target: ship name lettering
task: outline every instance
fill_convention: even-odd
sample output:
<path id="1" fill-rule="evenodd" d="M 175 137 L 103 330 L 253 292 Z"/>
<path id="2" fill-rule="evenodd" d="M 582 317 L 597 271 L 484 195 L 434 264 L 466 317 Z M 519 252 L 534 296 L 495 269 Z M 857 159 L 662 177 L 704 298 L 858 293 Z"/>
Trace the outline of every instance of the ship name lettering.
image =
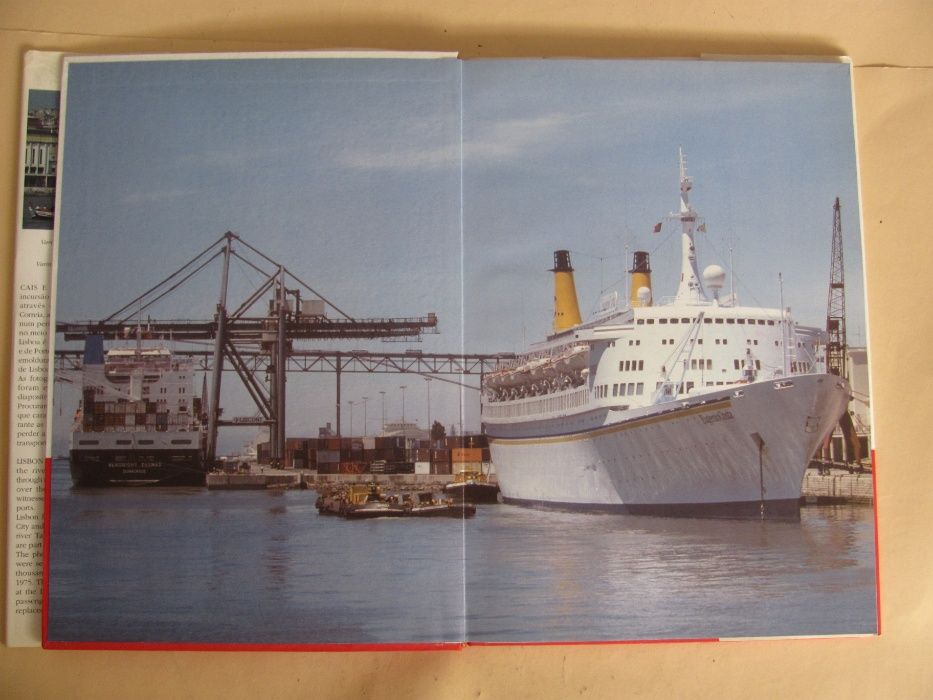
<path id="1" fill-rule="evenodd" d="M 726 420 L 730 420 L 734 419 L 734 415 L 731 411 L 725 410 L 720 410 L 713 414 L 700 416 L 701 420 L 704 424 L 711 424 L 720 422 Z"/>

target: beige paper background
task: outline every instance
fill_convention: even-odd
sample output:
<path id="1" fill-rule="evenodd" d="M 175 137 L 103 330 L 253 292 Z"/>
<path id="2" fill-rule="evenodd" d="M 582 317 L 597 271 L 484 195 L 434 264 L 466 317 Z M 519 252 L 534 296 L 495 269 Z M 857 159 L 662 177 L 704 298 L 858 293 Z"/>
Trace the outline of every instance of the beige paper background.
<path id="1" fill-rule="evenodd" d="M 933 2 L 832 0 L 636 2 L 530 0 L 342 1 L 247 3 L 234 0 L 127 0 L 110 3 L 99 0 L 0 0 L 0 253 L 9 272 L 13 249 L 22 54 L 28 48 L 91 52 L 203 51 L 356 48 L 459 51 L 464 57 L 541 56 L 646 57 L 711 54 L 851 56 L 854 66 L 875 417 L 881 545 L 882 636 L 874 638 L 687 644 L 467 648 L 461 652 L 289 653 L 71 652 L 0 648 L 0 697 L 323 697 L 488 698 L 577 697 L 933 697 L 933 556 L 930 551 L 932 468 L 927 440 L 933 382 L 929 343 L 933 340 L 933 314 L 928 307 L 933 254 L 928 211 L 933 172 Z M 0 287 L 0 367 L 10 367 L 12 282 L 8 273 Z M 8 425 L 8 401 L 0 401 L 0 423 Z M 0 392 L 9 395 L 9 376 L 0 371 Z M 0 431 L 0 454 L 7 454 L 6 431 Z"/>

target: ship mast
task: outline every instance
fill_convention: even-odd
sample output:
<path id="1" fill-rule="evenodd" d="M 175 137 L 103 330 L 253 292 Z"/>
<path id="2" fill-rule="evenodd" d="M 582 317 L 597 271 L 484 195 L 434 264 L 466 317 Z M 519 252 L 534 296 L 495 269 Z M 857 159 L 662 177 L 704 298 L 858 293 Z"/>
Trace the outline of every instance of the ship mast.
<path id="1" fill-rule="evenodd" d="M 683 151 L 679 147 L 680 195 L 680 211 L 669 216 L 681 222 L 682 238 L 682 270 L 679 287 L 675 299 L 675 303 L 691 303 L 704 302 L 708 300 L 701 283 L 697 265 L 697 259 L 694 241 L 695 225 L 698 217 L 696 211 L 689 202 L 689 193 L 692 188 L 692 178 L 686 174 L 686 166 Z"/>

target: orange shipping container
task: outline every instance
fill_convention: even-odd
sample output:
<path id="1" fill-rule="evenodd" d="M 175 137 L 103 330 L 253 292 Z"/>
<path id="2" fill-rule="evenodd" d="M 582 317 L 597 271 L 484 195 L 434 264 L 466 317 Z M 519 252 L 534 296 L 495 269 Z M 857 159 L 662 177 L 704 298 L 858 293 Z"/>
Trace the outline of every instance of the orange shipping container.
<path id="1" fill-rule="evenodd" d="M 451 451 L 451 461 L 455 463 L 470 462 L 477 462 L 482 461 L 482 448 L 453 448 Z"/>

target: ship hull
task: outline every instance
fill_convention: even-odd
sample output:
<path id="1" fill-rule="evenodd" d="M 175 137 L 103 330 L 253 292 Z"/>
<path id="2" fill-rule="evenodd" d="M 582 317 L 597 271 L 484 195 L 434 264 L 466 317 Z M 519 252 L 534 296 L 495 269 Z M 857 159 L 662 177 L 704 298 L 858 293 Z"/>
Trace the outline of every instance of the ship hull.
<path id="1" fill-rule="evenodd" d="M 468 503 L 480 504 L 497 503 L 499 490 L 495 484 L 481 483 L 460 483 L 454 482 L 444 486 L 444 494 L 452 498 Z"/>
<path id="2" fill-rule="evenodd" d="M 783 381 L 763 381 L 632 411 L 607 410 L 538 421 L 487 423 L 491 454 L 504 502 L 524 505 L 656 515 L 731 517 L 792 515 L 800 496 L 801 482 L 811 456 L 835 426 L 849 401 L 849 386 L 837 376 L 812 374 L 795 376 Z"/>
<path id="3" fill-rule="evenodd" d="M 69 456 L 72 481 L 75 487 L 143 486 L 200 486 L 205 484 L 207 467 L 201 438 L 197 432 L 142 433 L 76 433 Z"/>
<path id="4" fill-rule="evenodd" d="M 101 451 L 91 452 L 80 452 L 72 451 L 70 457 L 70 468 L 73 484 L 77 487 L 142 486 L 201 486 L 205 484 L 206 472 L 202 455 L 197 451 L 162 453 L 137 453 L 131 454 Z"/>

